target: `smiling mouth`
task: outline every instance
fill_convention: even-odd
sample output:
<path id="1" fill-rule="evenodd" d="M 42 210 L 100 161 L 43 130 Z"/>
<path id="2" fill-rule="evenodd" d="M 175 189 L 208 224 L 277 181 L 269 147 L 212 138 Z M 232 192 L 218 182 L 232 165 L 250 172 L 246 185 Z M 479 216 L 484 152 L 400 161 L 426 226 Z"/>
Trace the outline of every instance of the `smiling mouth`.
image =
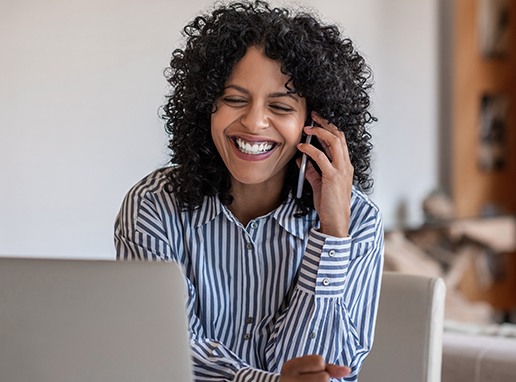
<path id="1" fill-rule="evenodd" d="M 245 154 L 252 155 L 257 155 L 266 153 L 272 150 L 277 144 L 273 142 L 252 142 L 246 141 L 241 138 L 237 137 L 230 138 L 231 139 L 239 151 Z"/>

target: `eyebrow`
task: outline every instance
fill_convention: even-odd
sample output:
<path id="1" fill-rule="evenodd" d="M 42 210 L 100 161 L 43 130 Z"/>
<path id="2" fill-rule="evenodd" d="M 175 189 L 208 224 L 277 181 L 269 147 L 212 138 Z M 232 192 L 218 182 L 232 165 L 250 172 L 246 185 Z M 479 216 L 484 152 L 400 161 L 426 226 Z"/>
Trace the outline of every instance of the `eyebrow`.
<path id="1" fill-rule="evenodd" d="M 284 92 L 276 92 L 269 94 L 269 97 L 274 98 L 289 97 L 296 101 L 297 102 L 299 102 L 299 97 L 295 96 L 296 92 L 294 91 L 286 91 Z M 244 88 L 237 85 L 230 84 L 230 85 L 225 86 L 224 90 L 230 88 L 232 88 L 238 91 L 248 95 L 250 94 L 248 90 Z"/>

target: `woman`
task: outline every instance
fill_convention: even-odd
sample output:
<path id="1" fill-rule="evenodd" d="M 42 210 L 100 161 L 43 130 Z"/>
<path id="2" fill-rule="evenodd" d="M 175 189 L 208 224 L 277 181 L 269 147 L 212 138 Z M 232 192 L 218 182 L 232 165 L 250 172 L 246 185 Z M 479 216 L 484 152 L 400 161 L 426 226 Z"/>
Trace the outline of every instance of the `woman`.
<path id="1" fill-rule="evenodd" d="M 362 192 L 370 187 L 369 173 L 371 142 L 366 127 L 374 118 L 368 113 L 370 71 L 349 40 L 341 37 L 337 27 L 323 25 L 314 17 L 305 13 L 293 14 L 285 9 L 272 9 L 265 1 L 228 4 L 196 18 L 185 27 L 186 48 L 174 51 L 167 75 L 172 91 L 163 110 L 172 153 L 170 167 L 157 170 L 135 185 L 125 198 L 115 226 L 117 258 L 174 261 L 182 266 L 188 287 L 187 305 L 195 376 L 198 381 L 326 381 L 330 378 L 356 380 L 363 360 L 371 348 L 382 266 L 383 232 L 380 211 Z M 305 184 L 300 198 L 295 197 L 301 154 L 309 156 Z M 312 136 L 312 144 L 303 143 L 305 136 Z"/>

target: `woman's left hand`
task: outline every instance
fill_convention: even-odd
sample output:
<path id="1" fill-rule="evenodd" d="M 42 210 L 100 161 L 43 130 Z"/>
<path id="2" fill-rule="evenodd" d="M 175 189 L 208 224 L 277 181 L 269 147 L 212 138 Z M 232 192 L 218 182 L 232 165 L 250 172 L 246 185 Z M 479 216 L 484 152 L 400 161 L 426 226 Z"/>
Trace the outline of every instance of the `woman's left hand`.
<path id="1" fill-rule="evenodd" d="M 345 134 L 335 126 L 317 114 L 313 112 L 312 119 L 318 126 L 304 128 L 305 134 L 315 136 L 321 144 L 325 153 L 310 144 L 301 143 L 297 146 L 300 151 L 307 154 L 318 166 L 321 171 L 321 175 L 317 172 L 312 163 L 308 160 L 305 175 L 313 190 L 314 200 L 314 206 L 319 216 L 320 222 L 320 232 L 334 237 L 347 237 L 349 232 L 351 197 L 354 170 L 350 160 Z"/>

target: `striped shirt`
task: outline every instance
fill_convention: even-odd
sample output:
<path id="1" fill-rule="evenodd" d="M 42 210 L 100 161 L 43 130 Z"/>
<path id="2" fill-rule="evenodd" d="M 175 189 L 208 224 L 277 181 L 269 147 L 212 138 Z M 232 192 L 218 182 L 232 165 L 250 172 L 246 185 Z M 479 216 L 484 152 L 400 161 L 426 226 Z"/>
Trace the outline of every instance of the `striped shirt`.
<path id="1" fill-rule="evenodd" d="M 206 197 L 202 206 L 191 212 L 183 211 L 172 193 L 166 190 L 168 168 L 155 171 L 134 186 L 125 198 L 115 224 L 115 244 L 118 260 L 141 260 L 176 261 L 182 266 L 188 289 L 187 309 L 195 377 L 197 381 L 277 381 L 283 364 L 289 359 L 311 354 L 319 354 L 328 362 L 351 367 L 353 372 L 344 381 L 356 381 L 361 364 L 371 348 L 377 308 L 383 258 L 383 227 L 379 209 L 355 188 L 352 193 L 351 206 L 350 238 L 336 238 L 317 232 L 319 222 L 315 211 L 303 217 L 295 217 L 296 207 L 293 199 L 288 200 L 271 213 L 253 220 L 244 227 L 216 197 Z"/>

